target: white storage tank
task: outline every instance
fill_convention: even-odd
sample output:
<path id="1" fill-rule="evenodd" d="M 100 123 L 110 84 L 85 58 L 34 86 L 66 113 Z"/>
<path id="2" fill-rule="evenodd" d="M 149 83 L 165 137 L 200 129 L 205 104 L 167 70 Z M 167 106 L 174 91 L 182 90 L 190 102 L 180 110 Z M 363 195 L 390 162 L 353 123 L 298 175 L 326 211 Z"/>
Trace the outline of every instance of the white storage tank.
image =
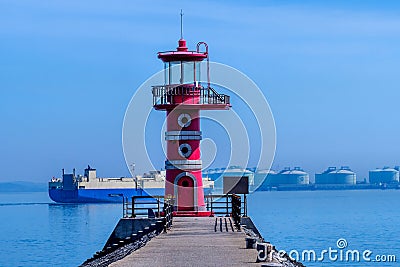
<path id="1" fill-rule="evenodd" d="M 335 167 L 330 167 L 322 173 L 318 174 L 315 174 L 315 184 L 334 184 L 351 185 L 355 185 L 356 183 L 356 175 L 350 168 L 346 166 L 342 166 L 339 170 Z"/>
<path id="2" fill-rule="evenodd" d="M 232 166 L 224 170 L 223 175 L 223 177 L 235 177 L 248 176 L 249 185 L 254 185 L 254 174 L 252 171 L 242 168 L 239 166 Z"/>
<path id="3" fill-rule="evenodd" d="M 305 185 L 309 184 L 309 174 L 299 167 L 295 167 L 294 169 L 286 168 L 278 173 L 279 174 L 271 175 L 266 180 L 266 184 L 271 187 L 271 186 L 288 185 Z"/>
<path id="4" fill-rule="evenodd" d="M 257 190 L 263 191 L 266 190 L 270 187 L 271 187 L 269 184 L 269 180 L 273 179 L 272 175 L 273 176 L 275 176 L 277 173 L 273 170 L 268 169 L 266 170 L 261 170 L 257 171 L 254 175 L 254 180 L 255 186 L 258 186 Z"/>
<path id="5" fill-rule="evenodd" d="M 395 169 L 387 167 L 383 167 L 385 168 L 379 169 L 380 168 L 373 170 L 369 171 L 369 182 L 372 184 L 385 184 L 398 183 L 399 181 L 399 171 Z"/>

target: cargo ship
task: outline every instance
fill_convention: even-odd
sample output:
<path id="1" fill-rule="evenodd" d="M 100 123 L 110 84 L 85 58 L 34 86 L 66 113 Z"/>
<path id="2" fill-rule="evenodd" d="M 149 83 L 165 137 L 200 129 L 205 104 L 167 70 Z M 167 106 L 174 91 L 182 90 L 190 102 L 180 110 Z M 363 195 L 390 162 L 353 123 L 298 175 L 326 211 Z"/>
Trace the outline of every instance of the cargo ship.
<path id="1" fill-rule="evenodd" d="M 158 195 L 164 195 L 165 183 L 165 170 L 157 170 L 133 177 L 103 178 L 97 177 L 96 170 L 88 166 L 84 171 L 84 175 L 75 175 L 75 168 L 73 173 L 65 173 L 64 168 L 62 172 L 62 178 L 53 177 L 49 183 L 49 197 L 54 201 L 60 203 L 121 203 L 124 197 Z M 213 181 L 203 178 L 203 182 L 205 194 L 209 194 L 213 189 Z"/>

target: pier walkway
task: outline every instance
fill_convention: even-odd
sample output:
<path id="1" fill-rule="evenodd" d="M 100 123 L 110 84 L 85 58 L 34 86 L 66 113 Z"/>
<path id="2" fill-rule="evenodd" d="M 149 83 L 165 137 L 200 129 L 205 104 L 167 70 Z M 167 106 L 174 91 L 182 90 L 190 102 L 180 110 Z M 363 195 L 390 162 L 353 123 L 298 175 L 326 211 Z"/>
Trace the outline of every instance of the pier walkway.
<path id="1" fill-rule="evenodd" d="M 111 264 L 112 267 L 149 266 L 260 266 L 260 263 L 255 263 L 257 256 L 257 251 L 254 249 L 245 249 L 245 233 L 234 231 L 228 218 L 202 217 L 174 217 L 172 229 L 165 233 L 161 234 L 150 241 L 143 247 L 122 259 Z"/>

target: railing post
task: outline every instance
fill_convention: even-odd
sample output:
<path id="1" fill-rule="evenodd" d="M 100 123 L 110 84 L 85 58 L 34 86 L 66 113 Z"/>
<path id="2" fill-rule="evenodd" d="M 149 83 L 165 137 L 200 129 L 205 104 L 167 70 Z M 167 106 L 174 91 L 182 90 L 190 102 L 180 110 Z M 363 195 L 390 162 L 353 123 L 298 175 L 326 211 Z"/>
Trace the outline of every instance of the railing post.
<path id="1" fill-rule="evenodd" d="M 127 217 L 126 216 L 125 202 L 125 198 L 123 195 L 122 199 L 123 201 L 122 205 L 123 203 L 122 207 L 123 205 L 123 218 Z"/>
<path id="2" fill-rule="evenodd" d="M 168 208 L 168 228 L 170 228 L 172 224 L 172 213 L 171 206 L 169 203 Z"/>
<path id="3" fill-rule="evenodd" d="M 157 197 L 157 206 L 158 212 L 157 217 L 160 217 L 160 199 L 161 198 Z"/>
<path id="4" fill-rule="evenodd" d="M 229 196 L 230 195 L 226 194 L 226 216 L 229 216 L 229 208 L 228 210 L 229 206 Z"/>
<path id="5" fill-rule="evenodd" d="M 164 226 L 164 231 L 165 233 L 167 229 L 168 217 L 168 205 L 167 200 L 164 200 L 164 215 L 165 219 Z"/>
<path id="6" fill-rule="evenodd" d="M 136 217 L 135 212 L 135 197 L 132 197 L 132 213 L 131 217 L 134 218 Z"/>
<path id="7" fill-rule="evenodd" d="M 171 227 L 172 223 L 173 211 L 173 207 L 172 200 L 169 199 L 164 201 L 164 215 L 165 219 L 164 228 L 164 232 L 167 232 L 167 228 L 168 229 Z"/>
<path id="8" fill-rule="evenodd" d="M 234 194 L 230 197 L 232 197 L 232 217 L 234 221 L 235 225 L 239 231 L 240 229 L 241 209 L 241 200 L 240 196 Z"/>
<path id="9" fill-rule="evenodd" d="M 213 196 L 211 196 L 211 206 L 210 204 L 211 208 L 211 212 L 213 212 Z"/>
<path id="10" fill-rule="evenodd" d="M 244 196 L 244 217 L 247 217 L 247 197 L 245 193 Z"/>

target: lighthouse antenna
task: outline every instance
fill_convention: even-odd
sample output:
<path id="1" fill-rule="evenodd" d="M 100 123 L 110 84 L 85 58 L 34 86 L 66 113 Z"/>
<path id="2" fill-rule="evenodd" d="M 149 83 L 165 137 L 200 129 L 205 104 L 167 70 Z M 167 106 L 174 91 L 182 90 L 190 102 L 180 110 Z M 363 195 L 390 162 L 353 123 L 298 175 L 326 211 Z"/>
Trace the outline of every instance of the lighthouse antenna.
<path id="1" fill-rule="evenodd" d="M 181 39 L 183 39 L 183 18 L 184 12 L 183 14 L 182 8 L 180 14 L 181 20 L 181 24 L 180 22 L 181 30 Z"/>

